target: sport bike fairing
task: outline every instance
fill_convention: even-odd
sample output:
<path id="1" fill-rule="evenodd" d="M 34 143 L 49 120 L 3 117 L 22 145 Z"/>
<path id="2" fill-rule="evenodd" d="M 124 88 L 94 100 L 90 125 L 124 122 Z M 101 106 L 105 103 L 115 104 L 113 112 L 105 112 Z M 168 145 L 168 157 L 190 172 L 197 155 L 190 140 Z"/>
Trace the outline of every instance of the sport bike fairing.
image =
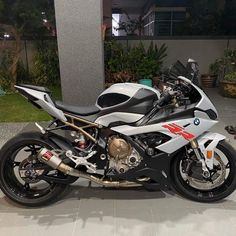
<path id="1" fill-rule="evenodd" d="M 201 100 L 200 101 L 196 106 L 196 108 L 198 108 L 205 111 L 205 110 L 209 110 L 209 109 L 213 110 L 216 114 L 218 116 L 217 110 L 208 97 L 204 92 L 204 91 L 197 86 L 188 79 L 182 76 L 179 76 L 178 79 L 180 79 L 186 82 L 196 89 L 201 96 Z"/>
<path id="2" fill-rule="evenodd" d="M 110 129 L 127 136 L 131 136 L 139 134 L 154 132 L 160 132 L 172 138 L 163 144 L 156 147 L 157 149 L 166 153 L 172 153 L 176 151 L 180 148 L 184 146 L 191 140 L 197 137 L 209 129 L 218 122 L 216 121 L 198 118 L 199 125 L 194 124 L 196 117 L 191 119 L 173 120 L 169 122 L 165 122 L 157 124 L 137 127 L 126 125 L 115 127 Z"/>
<path id="3" fill-rule="evenodd" d="M 152 132 L 159 132 L 165 134 L 171 138 L 170 140 L 156 147 L 159 150 L 168 153 L 172 153 L 187 144 L 191 139 L 196 138 L 218 122 L 207 118 L 206 114 L 202 119 L 201 112 L 195 112 L 195 117 L 188 119 L 180 119 L 149 125 L 139 126 L 127 125 L 136 122 L 143 118 L 145 114 L 141 114 L 132 112 L 129 112 L 129 107 L 125 108 L 126 104 L 132 105 L 134 103 L 128 103 L 138 95 L 142 97 L 140 100 L 136 99 L 136 103 L 142 102 L 146 95 L 150 95 L 150 92 L 154 94 L 159 100 L 160 96 L 160 92 L 157 90 L 144 85 L 128 83 L 124 83 L 122 84 L 115 84 L 103 92 L 99 97 L 96 104 L 97 107 L 102 110 L 108 110 L 108 112 L 99 114 L 98 115 L 95 121 L 96 124 L 106 127 L 115 122 L 120 122 L 127 123 L 124 125 L 116 126 L 110 128 L 116 132 L 128 136 L 129 136 Z M 54 117 L 65 122 L 66 118 L 62 111 L 55 107 L 54 103 L 48 93 L 21 86 L 16 86 L 27 98 L 37 104 Z M 201 96 L 201 98 L 196 107 L 204 111 L 211 109 L 217 114 L 217 112 L 214 106 L 204 92 L 190 81 L 190 80 L 181 76 L 177 78 L 189 84 L 197 90 Z M 100 97 L 111 94 L 127 96 L 127 100 L 121 104 L 114 105 L 113 107 L 101 107 L 98 103 Z M 124 110 L 119 111 L 120 107 Z M 199 119 L 196 125 L 196 119 Z"/>
<path id="4" fill-rule="evenodd" d="M 19 90 L 23 96 L 31 102 L 39 106 L 53 117 L 54 117 L 60 120 L 65 121 L 67 120 L 65 116 L 64 115 L 63 111 L 60 110 L 56 108 L 54 103 L 52 100 L 52 99 L 47 92 L 39 91 L 37 91 L 37 90 L 18 85 L 16 85 L 15 88 Z"/>
<path id="5" fill-rule="evenodd" d="M 135 102 L 135 109 L 140 110 L 137 106 L 145 100 L 145 103 L 141 106 L 145 106 L 147 101 L 150 105 L 154 102 L 150 99 L 146 101 L 144 97 L 152 95 L 151 99 L 153 99 L 153 93 L 158 100 L 160 97 L 160 92 L 147 86 L 143 85 L 128 83 L 124 83 L 122 84 L 116 84 L 105 90 L 99 97 L 96 104 L 97 107 L 102 110 L 108 110 L 108 112 L 99 114 L 95 121 L 96 124 L 106 127 L 115 122 L 122 122 L 126 125 L 111 127 L 112 130 L 123 135 L 130 136 L 152 132 L 159 132 L 165 134 L 171 138 L 170 140 L 156 147 L 159 150 L 169 154 L 174 152 L 188 143 L 192 139 L 196 138 L 218 122 L 210 119 L 208 119 L 206 115 L 203 119 L 200 113 L 195 112 L 195 117 L 187 119 L 180 119 L 149 125 L 139 126 L 127 125 L 136 122 L 143 118 L 145 114 L 141 114 L 132 112 L 129 112 L 129 107 L 126 108 L 126 104 L 132 106 Z M 33 89 L 20 86 L 16 86 L 17 89 L 20 89 L 25 96 L 32 101 L 37 104 L 54 117 L 65 122 L 66 118 L 63 112 L 57 108 L 55 106 L 48 93 L 41 91 L 37 91 Z M 190 80 L 181 76 L 177 78 L 189 84 L 197 90 L 201 97 L 201 98 L 196 107 L 203 111 L 211 109 L 213 111 L 217 114 L 217 112 L 214 106 L 204 92 L 190 81 Z M 103 107 L 99 106 L 99 99 L 107 95 L 112 95 L 112 94 L 125 96 L 128 98 L 122 103 L 116 104 L 112 107 Z"/>
<path id="6" fill-rule="evenodd" d="M 201 118 L 200 116 L 202 112 L 195 112 L 195 117 L 190 119 L 173 120 L 166 122 L 156 124 L 140 126 L 137 127 L 128 125 L 117 126 L 110 129 L 115 131 L 124 135 L 130 136 L 140 134 L 152 132 L 160 132 L 169 136 L 171 139 L 165 143 L 160 145 L 156 148 L 161 151 L 168 153 L 172 153 L 179 149 L 179 148 L 184 146 L 191 140 L 198 137 L 200 135 L 205 132 L 217 123 L 219 122 L 212 120 L 205 114 L 203 116 L 207 118 Z M 198 91 L 201 96 L 201 98 L 196 107 L 203 111 L 211 109 L 217 114 L 217 112 L 214 106 L 204 92 L 190 81 L 190 80 L 184 77 L 180 76 L 179 79 L 183 80 L 192 86 Z"/>

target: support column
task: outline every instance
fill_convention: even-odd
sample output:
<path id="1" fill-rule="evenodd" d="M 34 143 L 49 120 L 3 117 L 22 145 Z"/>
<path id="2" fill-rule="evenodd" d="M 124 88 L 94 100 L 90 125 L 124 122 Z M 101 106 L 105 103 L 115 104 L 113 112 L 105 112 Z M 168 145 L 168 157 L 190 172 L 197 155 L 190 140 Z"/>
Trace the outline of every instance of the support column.
<path id="1" fill-rule="evenodd" d="M 106 27 L 106 34 L 104 35 L 111 37 L 112 35 L 112 0 L 103 0 L 103 23 Z"/>
<path id="2" fill-rule="evenodd" d="M 98 95 L 101 93 L 104 87 L 104 66 L 103 45 L 101 28 L 103 15 L 102 4 L 102 0 L 56 0 L 55 5 L 57 29 L 59 54 L 61 79 L 63 98 L 64 102 L 76 105 L 85 105 L 94 104 Z"/>

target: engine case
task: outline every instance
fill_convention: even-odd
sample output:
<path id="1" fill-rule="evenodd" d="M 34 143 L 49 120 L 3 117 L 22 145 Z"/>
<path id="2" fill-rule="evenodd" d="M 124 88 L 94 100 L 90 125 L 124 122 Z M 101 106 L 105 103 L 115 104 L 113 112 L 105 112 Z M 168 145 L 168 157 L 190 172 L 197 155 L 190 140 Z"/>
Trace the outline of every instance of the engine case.
<path id="1" fill-rule="evenodd" d="M 132 168 L 133 168 L 139 165 L 142 159 L 139 154 L 127 141 L 123 139 L 118 136 L 113 136 L 109 139 L 108 144 L 108 148 L 107 148 L 109 159 L 109 169 L 113 169 L 119 173 L 123 173 L 127 171 Z"/>

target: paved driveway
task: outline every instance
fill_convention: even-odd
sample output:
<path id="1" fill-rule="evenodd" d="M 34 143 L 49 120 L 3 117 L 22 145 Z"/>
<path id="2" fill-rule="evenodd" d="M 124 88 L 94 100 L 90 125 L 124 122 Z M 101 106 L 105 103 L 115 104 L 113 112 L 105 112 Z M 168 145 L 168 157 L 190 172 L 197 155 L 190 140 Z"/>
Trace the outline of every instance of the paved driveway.
<path id="1" fill-rule="evenodd" d="M 26 236 L 61 235 L 65 236 L 80 235 L 85 236 L 100 235 L 104 236 L 119 235 L 132 235 L 136 236 L 141 235 L 164 235 L 162 236 L 173 235 L 220 236 L 224 235 L 229 236 L 236 236 L 236 192 L 227 199 L 221 202 L 213 204 L 205 204 L 189 201 L 171 193 L 155 192 L 148 192 L 144 190 L 107 190 L 94 185 L 87 187 L 89 182 L 80 180 L 71 187 L 68 193 L 62 200 L 51 206 L 38 209 L 30 209 L 20 208 L 9 203 L 0 191 L 0 236 L 11 236 L 19 235 Z M 220 122 L 212 130 L 229 136 L 224 130 L 224 126 L 229 124 L 236 125 L 236 100 L 231 99 L 227 99 L 217 95 L 216 90 L 208 90 L 208 93 L 217 107 L 220 115 Z M 22 124 L 0 124 L 0 145 L 2 145 L 5 141 L 24 128 L 29 129 L 32 125 Z M 236 141 L 230 136 L 231 143 L 236 149 Z"/>

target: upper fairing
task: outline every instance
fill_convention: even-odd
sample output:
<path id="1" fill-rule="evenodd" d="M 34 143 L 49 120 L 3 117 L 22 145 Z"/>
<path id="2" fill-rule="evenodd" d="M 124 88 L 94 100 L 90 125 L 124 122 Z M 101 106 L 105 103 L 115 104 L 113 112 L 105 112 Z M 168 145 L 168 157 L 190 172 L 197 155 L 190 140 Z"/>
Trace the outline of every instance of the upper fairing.
<path id="1" fill-rule="evenodd" d="M 198 91 L 201 96 L 201 100 L 199 102 L 196 106 L 198 108 L 205 111 L 210 109 L 214 111 L 217 115 L 218 116 L 217 110 L 208 97 L 204 92 L 204 91 L 197 86 L 188 79 L 182 76 L 179 76 L 178 78 L 185 81 L 190 84 Z"/>

